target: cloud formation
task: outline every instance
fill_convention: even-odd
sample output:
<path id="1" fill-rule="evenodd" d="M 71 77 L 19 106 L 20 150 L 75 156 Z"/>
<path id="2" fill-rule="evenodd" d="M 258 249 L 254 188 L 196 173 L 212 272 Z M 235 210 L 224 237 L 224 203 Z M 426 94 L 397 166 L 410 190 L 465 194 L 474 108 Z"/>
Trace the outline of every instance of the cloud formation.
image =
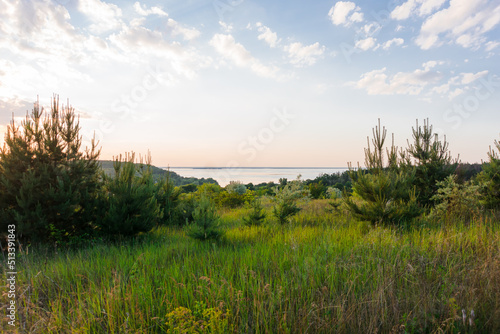
<path id="1" fill-rule="evenodd" d="M 276 33 L 271 31 L 271 29 L 265 26 L 260 22 L 257 22 L 256 25 L 258 30 L 261 34 L 257 35 L 259 40 L 264 40 L 269 46 L 273 48 L 276 47 L 279 42 L 278 38 Z"/>
<path id="2" fill-rule="evenodd" d="M 347 26 L 354 22 L 361 22 L 364 20 L 364 16 L 361 12 L 359 7 L 353 2 L 347 1 L 338 1 L 330 10 L 328 14 L 331 20 L 334 25 L 342 25 Z"/>
<path id="3" fill-rule="evenodd" d="M 215 34 L 209 43 L 218 53 L 235 64 L 237 67 L 248 68 L 258 75 L 263 77 L 276 78 L 277 70 L 276 68 L 263 65 L 262 63 L 252 56 L 248 50 L 241 44 L 236 42 L 233 36 L 229 34 Z"/>
<path id="4" fill-rule="evenodd" d="M 297 66 L 313 65 L 317 60 L 320 57 L 324 54 L 325 47 L 320 45 L 319 42 L 310 45 L 304 46 L 301 42 L 296 42 L 288 45 L 284 48 L 288 53 L 289 58 L 291 63 Z"/>
<path id="5" fill-rule="evenodd" d="M 364 89 L 370 95 L 393 95 L 397 94 L 402 95 L 419 95 L 427 85 L 438 81 L 444 76 L 439 72 L 433 71 L 429 65 L 424 64 L 422 69 L 418 69 L 412 72 L 399 72 L 393 75 L 387 75 L 387 67 L 377 70 L 375 70 L 362 74 L 360 81 L 349 83 L 353 86 L 359 89 Z"/>

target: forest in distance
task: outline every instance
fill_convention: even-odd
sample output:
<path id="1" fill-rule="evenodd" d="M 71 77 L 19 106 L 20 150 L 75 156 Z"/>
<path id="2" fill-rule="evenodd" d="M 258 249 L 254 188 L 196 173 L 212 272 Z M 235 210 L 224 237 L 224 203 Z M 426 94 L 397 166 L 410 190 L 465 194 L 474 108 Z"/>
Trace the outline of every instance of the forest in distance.
<path id="1" fill-rule="evenodd" d="M 378 120 L 365 152 L 365 168 L 351 168 L 343 173 L 323 174 L 313 179 L 287 179 L 257 184 L 234 181 L 222 187 L 213 179 L 183 178 L 176 173 L 152 166 L 149 153 L 139 159 L 133 152 L 117 156 L 114 161 L 99 160 L 100 148 L 94 141 L 89 149 L 82 150 L 79 121 L 71 107 L 61 107 L 55 95 L 48 111 L 37 104 L 20 126 L 12 122 L 7 130 L 4 147 L 0 151 L 0 239 L 4 263 L 15 253 L 15 267 L 0 266 L 2 277 L 16 271 L 15 290 L 0 294 L 0 328 L 7 333 L 298 333 L 491 333 L 500 332 L 500 142 L 493 142 L 482 164 L 461 163 L 448 151 L 448 143 L 439 139 L 428 120 L 413 125 L 407 148 L 386 144 L 387 130 Z"/>

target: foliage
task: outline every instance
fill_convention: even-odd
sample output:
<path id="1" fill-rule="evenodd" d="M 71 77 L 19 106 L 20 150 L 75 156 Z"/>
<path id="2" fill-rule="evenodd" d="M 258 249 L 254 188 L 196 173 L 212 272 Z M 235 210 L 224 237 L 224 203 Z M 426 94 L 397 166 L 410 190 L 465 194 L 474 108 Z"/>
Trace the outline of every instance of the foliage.
<path id="1" fill-rule="evenodd" d="M 437 192 L 438 187 L 437 182 L 443 181 L 446 177 L 454 173 L 458 163 L 452 161 L 451 155 L 448 149 L 448 144 L 446 140 L 440 141 L 437 134 L 433 132 L 433 128 L 428 121 L 424 121 L 423 127 L 418 125 L 417 119 L 416 127 L 412 128 L 413 144 L 409 144 L 409 149 L 403 154 L 404 163 L 406 167 L 415 169 L 415 185 L 417 190 L 418 202 L 424 206 L 429 206 L 433 204 L 432 196 Z"/>
<path id="2" fill-rule="evenodd" d="M 321 182 L 324 186 L 329 187 L 334 187 L 339 189 L 342 191 L 346 190 L 350 192 L 352 186 L 352 182 L 349 171 L 345 171 L 341 173 L 340 172 L 329 174 L 322 174 L 317 177 L 313 180 L 306 181 L 306 183 L 317 183 Z"/>
<path id="3" fill-rule="evenodd" d="M 480 203 L 480 186 L 468 180 L 465 184 L 460 184 L 456 182 L 457 177 L 454 175 L 450 175 L 443 181 L 438 182 L 438 189 L 437 194 L 433 196 L 432 200 L 438 203 L 433 210 L 431 216 L 435 218 L 451 222 L 456 222 L 457 220 L 461 220 L 465 222 L 469 222 L 474 218 L 479 218 L 482 212 L 482 207 Z"/>
<path id="4" fill-rule="evenodd" d="M 200 197 L 203 194 L 213 200 L 215 200 L 219 194 L 222 190 L 222 188 L 218 185 L 216 184 L 206 183 L 200 186 L 199 186 L 196 192 L 196 196 Z"/>
<path id="5" fill-rule="evenodd" d="M 171 225 L 177 225 L 176 216 L 176 211 L 179 204 L 180 199 L 179 199 L 181 191 L 179 187 L 175 187 L 170 178 L 170 173 L 167 173 L 166 177 L 161 177 L 155 184 L 154 191 L 155 197 L 162 213 L 162 219 L 160 220 L 160 224 Z"/>
<path id="6" fill-rule="evenodd" d="M 82 139 L 79 133 L 80 127 L 73 108 L 70 105 L 59 107 L 59 97 L 55 96 L 51 100 L 51 109 L 48 113 L 36 102 L 30 116 L 26 116 L 20 127 L 16 126 L 13 119 L 8 127 L 4 146 L 0 151 L 0 226 L 3 232 L 7 230 L 7 225 L 16 224 L 17 236 L 20 240 L 28 240 L 45 242 L 49 240 L 64 242 L 74 238 L 92 233 L 95 220 L 94 207 L 101 183 L 98 159 L 100 150 L 93 139 L 90 147 L 81 152 Z M 59 231 L 55 235 L 52 231 Z"/>
<path id="7" fill-rule="evenodd" d="M 196 192 L 198 188 L 198 185 L 191 183 L 183 185 L 180 188 L 182 193 L 189 193 Z"/>
<path id="8" fill-rule="evenodd" d="M 244 205 L 244 204 L 252 201 L 255 195 L 255 191 L 246 191 L 245 193 L 241 194 L 234 192 L 221 191 L 216 198 L 216 202 L 219 207 L 234 208 Z"/>
<path id="9" fill-rule="evenodd" d="M 166 319 L 167 333 L 172 334 L 219 333 L 224 334 L 230 331 L 228 320 L 231 316 L 230 310 L 227 310 L 225 314 L 218 308 L 207 308 L 204 302 L 199 302 L 195 302 L 194 311 L 184 307 L 178 307 L 166 315 Z"/>
<path id="10" fill-rule="evenodd" d="M 342 196 L 342 192 L 340 189 L 333 187 L 328 187 L 325 193 L 326 193 L 326 197 L 330 199 L 334 199 L 341 198 Z"/>
<path id="11" fill-rule="evenodd" d="M 490 148 L 490 151 L 488 152 L 489 162 L 487 163 L 483 163 L 482 167 L 483 171 L 478 175 L 477 180 L 481 183 L 483 187 L 481 190 L 482 197 L 482 201 L 486 208 L 491 209 L 500 209 L 500 159 L 499 154 Z M 495 140 L 495 146 L 500 153 L 500 143 Z"/>
<path id="12" fill-rule="evenodd" d="M 251 205 L 251 210 L 247 217 L 243 217 L 243 221 L 246 226 L 257 226 L 262 225 L 263 222 L 266 216 L 266 215 L 259 199 L 255 199 L 251 202 L 250 207 Z"/>
<path id="13" fill-rule="evenodd" d="M 173 225 L 179 226 L 183 226 L 193 222 L 194 218 L 193 217 L 194 211 L 196 207 L 196 196 L 192 192 L 188 194 L 181 194 L 175 210 L 174 209 L 173 217 L 172 221 Z"/>
<path id="14" fill-rule="evenodd" d="M 397 153 L 397 149 L 394 145 L 394 138 L 390 149 L 383 150 L 387 131 L 385 127 L 381 128 L 380 123 L 373 129 L 372 148 L 368 139 L 368 146 L 365 150 L 365 163 L 368 169 L 368 173 L 358 168 L 357 172 L 352 169 L 350 175 L 353 182 L 353 196 L 345 196 L 344 201 L 348 209 L 357 217 L 362 220 L 366 220 L 378 224 L 400 225 L 409 221 L 423 213 L 417 201 L 417 196 L 413 185 L 415 181 L 415 171 L 410 168 L 400 168 L 401 164 Z M 387 158 L 387 167 L 384 161 L 385 154 Z"/>
<path id="15" fill-rule="evenodd" d="M 282 225 L 289 223 L 290 218 L 297 214 L 301 210 L 297 203 L 299 199 L 305 199 L 309 198 L 309 189 L 304 189 L 304 185 L 299 176 L 295 181 L 287 182 L 282 188 L 276 187 L 276 195 L 274 199 L 275 204 L 273 208 L 273 215 L 277 218 L 278 222 Z"/>
<path id="16" fill-rule="evenodd" d="M 231 194 L 236 193 L 234 194 L 243 195 L 245 194 L 247 190 L 245 185 L 238 181 L 230 181 L 230 182 L 225 188 L 228 193 Z"/>
<path id="17" fill-rule="evenodd" d="M 412 182 L 415 177 L 411 174 L 399 171 L 385 171 L 378 174 L 366 174 L 353 172 L 352 177 L 354 181 L 353 186 L 353 196 L 346 196 L 344 200 L 348 208 L 357 218 L 379 224 L 399 225 L 410 221 L 414 218 L 419 216 L 422 212 L 417 200 L 414 189 L 412 192 Z"/>
<path id="18" fill-rule="evenodd" d="M 224 232 L 220 226 L 220 218 L 216 210 L 214 203 L 206 196 L 203 194 L 197 203 L 193 213 L 193 222 L 187 226 L 187 234 L 194 239 L 203 240 L 218 240 L 223 236 Z"/>
<path id="19" fill-rule="evenodd" d="M 322 181 L 318 181 L 320 182 L 314 182 L 309 184 L 309 190 L 312 198 L 315 199 L 323 198 L 325 195 L 327 188 L 327 187 L 323 185 Z"/>
<path id="20" fill-rule="evenodd" d="M 106 235 L 115 235 L 132 236 L 142 232 L 147 232 L 157 225 L 162 217 L 161 206 L 157 201 L 157 187 L 154 182 L 151 172 L 150 165 L 151 156 L 147 156 L 147 165 L 138 165 L 134 164 L 135 158 L 135 153 L 127 154 L 122 161 L 122 155 L 116 158 L 114 166 L 115 174 L 114 178 L 106 177 L 105 189 L 106 195 L 103 199 L 105 206 L 102 218 L 99 223 L 101 232 Z"/>

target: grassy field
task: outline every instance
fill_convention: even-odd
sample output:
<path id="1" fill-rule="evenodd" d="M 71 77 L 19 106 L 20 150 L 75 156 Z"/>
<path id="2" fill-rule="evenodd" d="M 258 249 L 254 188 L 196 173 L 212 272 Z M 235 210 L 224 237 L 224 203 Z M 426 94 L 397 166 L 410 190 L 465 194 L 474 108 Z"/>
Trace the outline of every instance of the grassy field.
<path id="1" fill-rule="evenodd" d="M 399 231 L 352 220 L 349 216 L 326 213 L 327 201 L 315 200 L 309 202 L 289 226 L 281 227 L 270 223 L 260 227 L 245 227 L 240 220 L 249 209 L 238 209 L 222 212 L 222 222 L 227 232 L 221 243 L 205 243 L 188 238 L 182 229 L 161 228 L 133 240 L 96 244 L 84 249 L 69 251 L 38 248 L 23 249 L 18 255 L 19 332 L 36 333 L 187 333 L 191 332 L 238 333 L 489 333 L 500 333 L 500 225 L 498 221 L 483 219 L 466 225 L 459 223 L 447 226 L 424 225 L 411 230 Z M 2 316 L 1 328 L 7 328 L 6 317 Z M 462 308 L 467 314 L 466 322 L 462 317 Z M 472 309 L 476 316 L 469 322 Z"/>

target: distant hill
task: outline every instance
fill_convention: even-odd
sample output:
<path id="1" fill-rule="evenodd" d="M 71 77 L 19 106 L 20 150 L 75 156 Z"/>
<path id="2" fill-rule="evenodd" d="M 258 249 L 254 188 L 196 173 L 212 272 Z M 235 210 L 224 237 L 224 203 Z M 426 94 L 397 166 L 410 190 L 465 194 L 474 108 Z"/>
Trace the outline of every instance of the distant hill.
<path id="1" fill-rule="evenodd" d="M 168 172 L 168 171 L 161 168 L 155 166 L 151 166 L 153 173 L 153 177 L 156 179 L 167 176 L 167 173 L 170 173 L 170 179 L 175 186 L 180 186 L 190 184 L 200 185 L 206 183 L 218 184 L 218 182 L 212 178 L 203 178 L 187 177 L 183 177 L 172 171 Z M 112 176 L 114 175 L 113 161 L 105 160 L 99 160 L 100 163 L 103 170 L 107 175 Z"/>

